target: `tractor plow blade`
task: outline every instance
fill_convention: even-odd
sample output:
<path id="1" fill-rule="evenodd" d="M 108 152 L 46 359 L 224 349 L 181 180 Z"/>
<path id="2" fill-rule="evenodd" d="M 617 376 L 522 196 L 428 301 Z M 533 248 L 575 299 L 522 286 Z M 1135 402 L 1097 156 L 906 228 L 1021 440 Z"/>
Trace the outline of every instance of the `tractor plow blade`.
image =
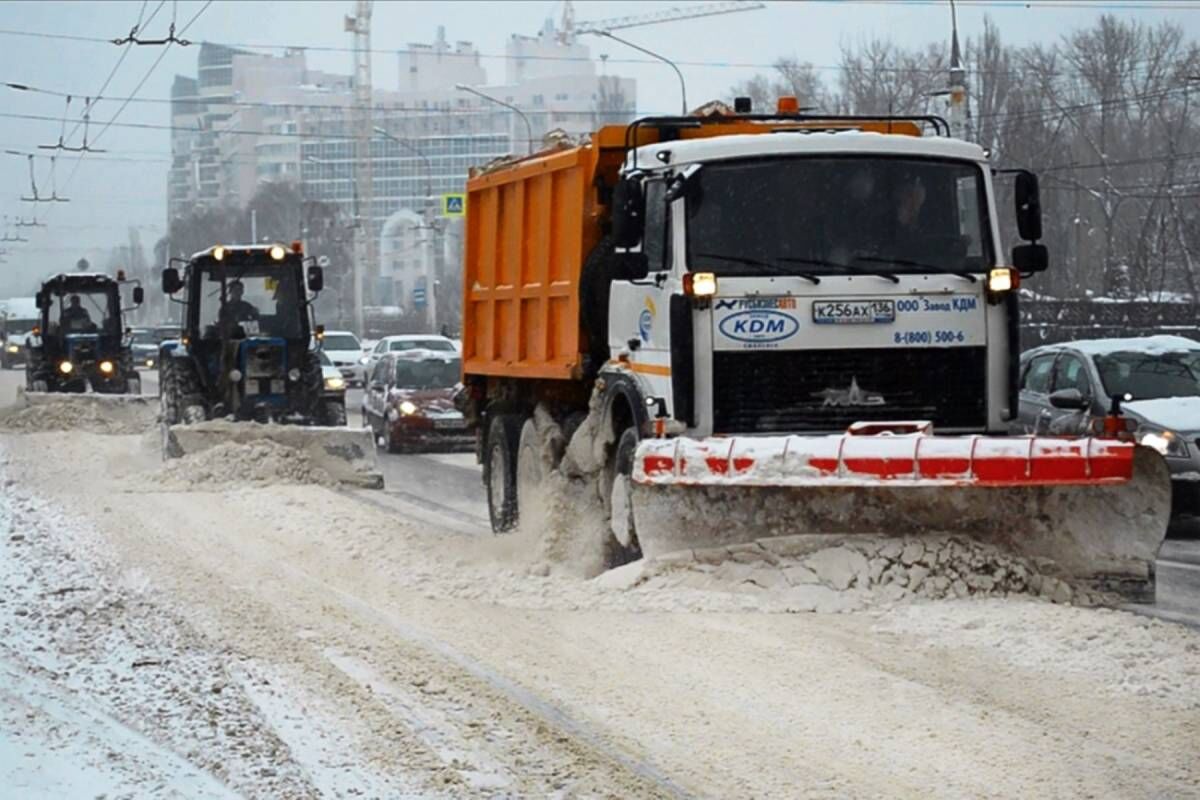
<path id="1" fill-rule="evenodd" d="M 845 435 L 839 436 L 648 440 L 641 443 L 636 454 L 631 498 L 638 540 L 644 554 L 651 557 L 673 551 L 736 545 L 774 537 L 803 535 L 962 536 L 1006 547 L 1019 555 L 1052 560 L 1066 577 L 1135 594 L 1143 593 L 1168 524 L 1171 492 L 1169 474 L 1163 457 L 1146 448 L 1115 440 L 1081 439 Z"/>
<path id="2" fill-rule="evenodd" d="M 26 391 L 18 388 L 18 403 L 28 407 L 52 407 L 56 410 L 74 409 L 80 418 L 101 417 L 124 429 L 151 429 L 156 422 L 159 414 L 159 400 L 157 396 L 121 394 L 42 392 Z"/>
<path id="3" fill-rule="evenodd" d="M 383 488 L 383 478 L 377 467 L 375 446 L 370 429 L 352 429 L 345 427 L 321 427 L 213 420 L 194 424 L 163 426 L 163 458 L 180 457 L 230 442 L 243 444 L 266 439 L 304 454 L 314 466 L 322 469 L 337 482 L 364 488 Z"/>

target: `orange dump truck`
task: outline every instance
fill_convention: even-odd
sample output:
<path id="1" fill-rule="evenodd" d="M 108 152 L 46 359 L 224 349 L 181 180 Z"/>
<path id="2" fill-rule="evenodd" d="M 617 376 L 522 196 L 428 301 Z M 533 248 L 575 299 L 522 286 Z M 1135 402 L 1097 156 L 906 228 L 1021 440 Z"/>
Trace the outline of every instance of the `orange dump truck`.
<path id="1" fill-rule="evenodd" d="M 1161 460 L 1124 441 L 1016 439 L 1007 435 L 1018 410 L 1017 285 L 1047 267 L 1036 178 L 1025 172 L 1016 178 L 1016 221 L 1023 243 L 1004 254 L 988 156 L 979 146 L 950 138 L 944 122 L 935 117 L 863 118 L 744 114 L 722 109 L 706 115 L 646 119 L 601 129 L 581 146 L 546 151 L 474 174 L 469 181 L 464 278 L 463 411 L 477 435 L 493 529 L 508 530 L 549 469 L 594 483 L 609 518 L 611 562 L 678 549 L 726 544 L 786 533 L 954 532 L 1004 539 L 1017 519 L 1024 525 L 1020 549 L 1059 560 L 1073 573 L 1145 580 L 1166 523 L 1158 502 L 1170 489 Z M 1104 530 L 1066 518 L 1080 499 L 1103 511 Z"/>

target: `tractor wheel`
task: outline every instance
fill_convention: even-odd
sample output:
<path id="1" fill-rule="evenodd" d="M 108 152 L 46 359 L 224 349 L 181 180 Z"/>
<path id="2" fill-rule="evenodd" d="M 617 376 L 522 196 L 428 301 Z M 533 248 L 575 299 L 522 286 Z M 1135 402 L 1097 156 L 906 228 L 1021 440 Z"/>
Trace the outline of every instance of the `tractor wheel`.
<path id="1" fill-rule="evenodd" d="M 324 416 L 323 421 L 325 425 L 335 427 L 343 427 L 347 425 L 347 415 L 344 400 L 326 400 L 324 403 Z"/>
<path id="2" fill-rule="evenodd" d="M 159 372 L 160 382 L 159 392 L 160 396 L 160 415 L 162 423 L 167 426 L 178 424 L 182 418 L 180 402 L 181 394 L 179 390 L 179 381 L 176 367 L 172 360 L 165 360 L 161 363 Z"/>
<path id="3" fill-rule="evenodd" d="M 510 532 L 517 525 L 519 517 L 516 471 L 516 457 L 522 419 L 518 414 L 500 413 L 492 415 L 489 427 L 483 467 L 483 478 L 486 489 L 491 526 L 494 533 Z"/>
<path id="4" fill-rule="evenodd" d="M 194 398 L 188 398 L 185 402 L 182 415 L 184 424 L 195 424 L 206 421 L 207 417 L 207 413 L 204 405 L 192 402 Z"/>
<path id="5" fill-rule="evenodd" d="M 36 392 L 49 392 L 49 386 L 47 380 L 33 380 L 31 386 L 31 391 Z"/>

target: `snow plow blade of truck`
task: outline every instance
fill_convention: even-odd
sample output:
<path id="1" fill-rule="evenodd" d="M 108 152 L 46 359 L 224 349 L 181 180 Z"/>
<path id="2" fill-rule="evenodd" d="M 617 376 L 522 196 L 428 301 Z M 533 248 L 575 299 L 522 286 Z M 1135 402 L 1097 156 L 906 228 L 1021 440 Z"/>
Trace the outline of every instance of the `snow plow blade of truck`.
<path id="1" fill-rule="evenodd" d="M 18 402 L 28 407 L 44 406 L 69 407 L 77 410 L 80 417 L 99 417 L 125 429 L 143 428 L 147 430 L 152 429 L 159 415 L 159 397 L 152 395 L 46 392 L 34 392 L 18 388 Z"/>
<path id="2" fill-rule="evenodd" d="M 1020 555 L 1053 560 L 1066 577 L 1122 591 L 1147 584 L 1170 518 L 1171 488 L 1166 462 L 1154 450 L 1114 439 L 850 434 L 833 436 L 645 440 L 636 452 L 630 497 L 640 546 L 647 557 L 693 548 L 717 547 L 794 534 L 961 535 L 1007 547 Z"/>
<path id="3" fill-rule="evenodd" d="M 370 430 L 341 427 L 323 427 L 212 420 L 198 423 L 163 426 L 163 458 L 180 457 L 230 442 L 243 444 L 266 439 L 304 454 L 312 465 L 323 470 L 337 482 L 362 488 L 383 489 L 383 477 L 378 468 L 374 441 Z"/>

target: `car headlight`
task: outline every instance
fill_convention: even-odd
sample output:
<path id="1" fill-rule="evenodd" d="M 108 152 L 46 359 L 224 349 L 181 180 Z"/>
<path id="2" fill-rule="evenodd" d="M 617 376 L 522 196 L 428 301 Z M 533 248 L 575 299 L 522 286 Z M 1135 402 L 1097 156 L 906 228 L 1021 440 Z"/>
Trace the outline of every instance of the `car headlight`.
<path id="1" fill-rule="evenodd" d="M 399 409 L 401 413 L 407 416 L 410 416 L 417 413 L 418 409 L 417 405 L 410 401 L 404 400 L 399 405 Z"/>
<path id="2" fill-rule="evenodd" d="M 339 376 L 332 376 L 324 378 L 324 384 L 326 389 L 335 391 L 344 389 L 346 384 L 344 379 Z"/>
<path id="3" fill-rule="evenodd" d="M 367 365 L 369 362 L 369 357 L 365 356 L 364 356 L 358 361 L 362 365 Z"/>
<path id="4" fill-rule="evenodd" d="M 1183 439 L 1173 431 L 1163 430 L 1144 429 L 1137 432 L 1136 437 L 1139 443 L 1155 450 L 1164 456 L 1177 457 L 1188 457 L 1188 449 Z"/>
<path id="5" fill-rule="evenodd" d="M 8 344 L 6 348 L 7 352 L 12 353 L 17 353 L 20 349 L 19 345 L 13 344 Z"/>

